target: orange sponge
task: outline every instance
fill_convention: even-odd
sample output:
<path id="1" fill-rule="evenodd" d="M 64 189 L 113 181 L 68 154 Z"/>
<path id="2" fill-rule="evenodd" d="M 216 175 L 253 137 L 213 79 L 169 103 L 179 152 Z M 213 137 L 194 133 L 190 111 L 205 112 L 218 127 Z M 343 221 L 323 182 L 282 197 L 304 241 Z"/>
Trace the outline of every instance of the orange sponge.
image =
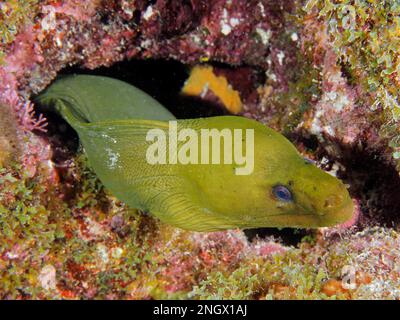
<path id="1" fill-rule="evenodd" d="M 204 97 L 207 93 L 209 89 L 213 94 L 218 97 L 225 107 L 231 112 L 236 114 L 242 110 L 242 102 L 238 91 L 234 90 L 228 82 L 226 78 L 222 76 L 217 76 L 215 75 L 211 66 L 203 66 L 199 65 L 192 68 L 189 78 L 186 81 L 181 91 L 183 93 L 181 94 Z"/>

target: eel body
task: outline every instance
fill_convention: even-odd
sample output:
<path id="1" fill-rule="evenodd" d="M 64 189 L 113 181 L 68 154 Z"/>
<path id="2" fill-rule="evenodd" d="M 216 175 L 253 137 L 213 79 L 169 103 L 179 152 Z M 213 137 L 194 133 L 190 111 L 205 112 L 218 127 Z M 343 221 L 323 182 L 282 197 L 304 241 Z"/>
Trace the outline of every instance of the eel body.
<path id="1" fill-rule="evenodd" d="M 343 183 L 304 159 L 284 136 L 256 121 L 236 116 L 225 116 L 206 118 L 178 120 L 165 108 L 155 100 L 140 90 L 124 82 L 112 78 L 84 75 L 72 75 L 57 80 L 35 99 L 42 106 L 53 108 L 76 130 L 92 167 L 104 185 L 118 198 L 130 206 L 151 213 L 164 222 L 184 229 L 198 231 L 213 231 L 234 228 L 288 227 L 312 228 L 335 225 L 350 219 L 353 211 L 353 203 Z M 169 161 L 165 163 L 149 163 L 148 156 L 149 149 L 157 139 L 164 137 L 168 150 L 171 145 L 171 123 L 175 124 L 176 130 L 189 129 L 200 136 L 203 129 L 232 130 L 239 129 L 245 132 L 250 128 L 254 133 L 253 171 L 249 174 L 237 174 L 238 163 L 218 164 L 184 163 Z M 178 141 L 176 147 L 182 147 L 186 141 Z M 221 158 L 230 150 L 222 148 Z"/>

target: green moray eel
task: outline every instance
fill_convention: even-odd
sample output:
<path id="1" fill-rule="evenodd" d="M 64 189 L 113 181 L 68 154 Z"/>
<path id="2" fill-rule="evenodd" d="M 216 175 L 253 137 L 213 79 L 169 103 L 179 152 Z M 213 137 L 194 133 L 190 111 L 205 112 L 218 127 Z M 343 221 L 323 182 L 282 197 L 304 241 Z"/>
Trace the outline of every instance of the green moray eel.
<path id="1" fill-rule="evenodd" d="M 254 170 L 248 175 L 235 174 L 238 163 L 215 164 L 150 163 L 146 157 L 149 147 L 156 141 L 148 139 L 149 130 L 156 129 L 170 139 L 169 122 L 176 119 L 171 113 L 147 94 L 126 83 L 112 78 L 84 75 L 72 75 L 57 80 L 35 99 L 44 108 L 54 108 L 76 130 L 91 165 L 101 181 L 116 197 L 130 206 L 153 214 L 165 223 L 184 229 L 196 231 L 213 231 L 237 228 L 283 227 L 314 228 L 334 225 L 350 220 L 353 210 L 353 203 L 344 184 L 303 158 L 292 144 L 282 135 L 256 121 L 237 116 L 221 116 L 207 118 L 176 120 L 177 130 L 190 128 L 200 135 L 201 129 L 252 129 L 254 133 Z"/>

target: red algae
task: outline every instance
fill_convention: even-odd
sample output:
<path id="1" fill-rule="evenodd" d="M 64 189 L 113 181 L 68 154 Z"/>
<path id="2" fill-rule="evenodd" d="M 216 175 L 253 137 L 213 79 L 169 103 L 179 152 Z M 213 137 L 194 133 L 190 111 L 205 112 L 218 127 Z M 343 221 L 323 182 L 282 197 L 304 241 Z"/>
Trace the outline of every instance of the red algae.
<path id="1" fill-rule="evenodd" d="M 332 34 L 320 9 L 306 10 L 298 2 L 259 0 L 206 1 L 202 0 L 182 1 L 167 0 L 151 1 L 37 1 L 28 19 L 22 19 L 13 38 L 1 44 L 0 87 L 0 108 L 12 111 L 16 129 L 11 138 L 0 132 L 0 142 L 13 140 L 18 150 L 17 162 L 0 169 L 0 298 L 67 299 L 157 299 L 162 298 L 279 299 L 286 298 L 399 299 L 399 247 L 398 224 L 393 222 L 394 200 L 385 196 L 385 190 L 396 190 L 399 180 L 394 178 L 392 147 L 382 132 L 381 107 L 370 109 L 371 99 L 364 85 L 365 74 L 350 71 L 342 56 L 355 51 L 339 50 L 331 40 Z M 127 208 L 108 193 L 80 157 L 70 157 L 63 168 L 56 166 L 51 133 L 46 132 L 46 121 L 30 102 L 31 97 L 40 92 L 66 67 L 73 66 L 94 69 L 131 58 L 140 59 L 173 59 L 191 66 L 206 62 L 215 65 L 216 73 L 224 76 L 243 99 L 243 116 L 254 118 L 284 133 L 296 143 L 303 152 L 349 183 L 356 209 L 352 220 L 342 225 L 310 232 L 295 246 L 287 246 L 281 239 L 272 237 L 250 241 L 241 230 L 210 233 L 187 232 L 166 226 L 146 214 Z M 366 176 L 383 172 L 392 178 L 373 188 Z M 378 160 L 363 168 L 363 162 L 354 162 L 357 154 Z M 369 218 L 370 212 L 387 214 L 387 224 Z M 351 289 L 345 289 L 346 280 L 350 279 Z"/>

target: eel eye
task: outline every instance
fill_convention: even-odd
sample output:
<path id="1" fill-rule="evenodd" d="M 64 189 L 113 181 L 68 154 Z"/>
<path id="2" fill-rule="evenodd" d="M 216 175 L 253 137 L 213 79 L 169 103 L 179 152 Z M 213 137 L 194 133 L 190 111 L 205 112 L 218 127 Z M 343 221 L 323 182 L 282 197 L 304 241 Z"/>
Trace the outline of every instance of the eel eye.
<path id="1" fill-rule="evenodd" d="M 293 199 L 292 194 L 289 190 L 289 189 L 282 185 L 276 185 L 278 186 L 274 186 L 272 190 L 274 196 L 279 200 L 285 202 L 291 202 Z"/>

